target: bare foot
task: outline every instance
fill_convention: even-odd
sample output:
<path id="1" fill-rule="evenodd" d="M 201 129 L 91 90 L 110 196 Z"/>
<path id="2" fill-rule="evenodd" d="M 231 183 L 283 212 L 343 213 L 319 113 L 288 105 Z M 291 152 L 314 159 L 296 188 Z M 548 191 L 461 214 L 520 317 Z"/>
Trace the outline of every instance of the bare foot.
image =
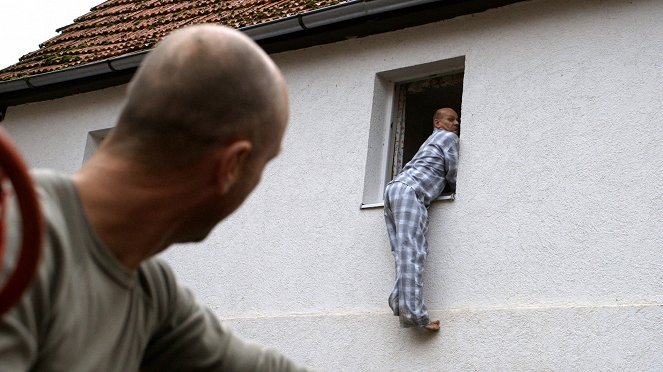
<path id="1" fill-rule="evenodd" d="M 440 329 L 440 322 L 439 320 L 435 320 L 435 321 L 430 322 L 426 325 L 422 328 L 424 328 L 430 331 L 439 331 Z"/>

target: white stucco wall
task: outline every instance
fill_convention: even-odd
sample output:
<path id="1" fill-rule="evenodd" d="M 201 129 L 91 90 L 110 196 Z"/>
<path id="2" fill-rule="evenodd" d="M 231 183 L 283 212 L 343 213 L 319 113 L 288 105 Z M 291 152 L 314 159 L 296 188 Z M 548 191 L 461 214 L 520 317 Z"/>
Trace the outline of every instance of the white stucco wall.
<path id="1" fill-rule="evenodd" d="M 185 284 L 241 334 L 283 350 L 298 360 L 323 371 L 551 370 L 663 370 L 663 176 L 660 168 L 663 163 L 663 1 L 592 0 L 586 1 L 534 0 L 470 16 L 374 36 L 274 55 L 288 82 L 292 100 L 292 116 L 281 156 L 270 165 L 259 188 L 237 213 L 220 225 L 204 244 L 176 247 L 165 254 Z M 398 328 L 398 319 L 390 315 L 386 298 L 392 287 L 393 263 L 380 209 L 359 210 L 362 199 L 376 73 L 465 55 L 461 156 L 456 200 L 432 205 L 429 237 L 431 249 L 425 272 L 425 295 L 431 314 L 443 322 L 442 332 L 434 335 Z M 10 108 L 3 124 L 18 143 L 32 165 L 72 172 L 81 164 L 87 132 L 112 126 L 125 88 L 118 88 Z"/>

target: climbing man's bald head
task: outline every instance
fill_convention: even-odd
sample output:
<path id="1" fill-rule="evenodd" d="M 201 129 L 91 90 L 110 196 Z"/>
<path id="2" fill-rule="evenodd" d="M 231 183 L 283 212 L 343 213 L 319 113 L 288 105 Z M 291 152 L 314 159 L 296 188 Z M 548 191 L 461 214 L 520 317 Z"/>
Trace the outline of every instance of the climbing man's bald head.
<path id="1" fill-rule="evenodd" d="M 227 27 L 211 25 L 198 25 L 177 30 L 164 39 L 144 60 L 129 86 L 126 101 L 117 126 L 109 140 L 108 147 L 111 152 L 116 147 L 117 153 L 128 154 L 151 166 L 182 166 L 198 158 L 217 146 L 226 144 L 238 139 L 248 139 L 253 145 L 253 152 L 260 152 L 267 142 L 274 139 L 274 132 L 282 133 L 288 116 L 288 100 L 284 81 L 278 69 L 268 56 L 251 40 L 241 33 Z"/>
<path id="2" fill-rule="evenodd" d="M 448 108 L 439 108 L 434 115 L 433 122 L 435 128 L 441 129 L 458 134 L 459 134 L 459 119 L 458 115 L 454 109 L 446 107 Z"/>

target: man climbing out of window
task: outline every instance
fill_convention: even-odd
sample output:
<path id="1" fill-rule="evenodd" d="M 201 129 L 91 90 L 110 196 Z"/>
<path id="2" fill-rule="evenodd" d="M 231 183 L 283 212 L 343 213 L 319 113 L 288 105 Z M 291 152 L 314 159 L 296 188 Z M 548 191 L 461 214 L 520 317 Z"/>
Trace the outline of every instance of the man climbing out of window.
<path id="1" fill-rule="evenodd" d="M 396 282 L 388 301 L 394 315 L 398 316 L 402 327 L 420 327 L 437 332 L 440 328 L 439 320 L 431 321 L 422 296 L 423 280 L 423 267 L 428 251 L 428 243 L 425 236 L 428 226 L 428 205 L 439 196 L 447 184 L 455 187 L 457 171 L 459 122 L 457 113 L 452 108 L 442 108 L 436 111 L 433 120 L 434 131 L 421 146 L 415 155 L 386 187 L 384 195 L 384 213 L 392 251 L 395 259 Z"/>

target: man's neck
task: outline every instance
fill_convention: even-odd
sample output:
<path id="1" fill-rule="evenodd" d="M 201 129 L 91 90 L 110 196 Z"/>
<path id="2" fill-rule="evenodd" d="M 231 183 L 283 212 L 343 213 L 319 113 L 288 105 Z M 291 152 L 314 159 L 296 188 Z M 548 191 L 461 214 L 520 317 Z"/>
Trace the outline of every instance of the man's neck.
<path id="1" fill-rule="evenodd" d="M 141 262 L 162 251 L 178 240 L 182 222 L 198 205 L 204 204 L 207 197 L 203 183 L 191 174 L 181 174 L 177 172 L 156 176 L 139 169 L 133 164 L 97 153 L 83 168 L 73 175 L 72 180 L 80 195 L 84 211 L 91 225 L 101 240 L 122 264 L 132 270 L 137 269 Z M 189 190 L 198 190 L 194 194 Z M 189 170 L 183 173 L 193 172 Z"/>

